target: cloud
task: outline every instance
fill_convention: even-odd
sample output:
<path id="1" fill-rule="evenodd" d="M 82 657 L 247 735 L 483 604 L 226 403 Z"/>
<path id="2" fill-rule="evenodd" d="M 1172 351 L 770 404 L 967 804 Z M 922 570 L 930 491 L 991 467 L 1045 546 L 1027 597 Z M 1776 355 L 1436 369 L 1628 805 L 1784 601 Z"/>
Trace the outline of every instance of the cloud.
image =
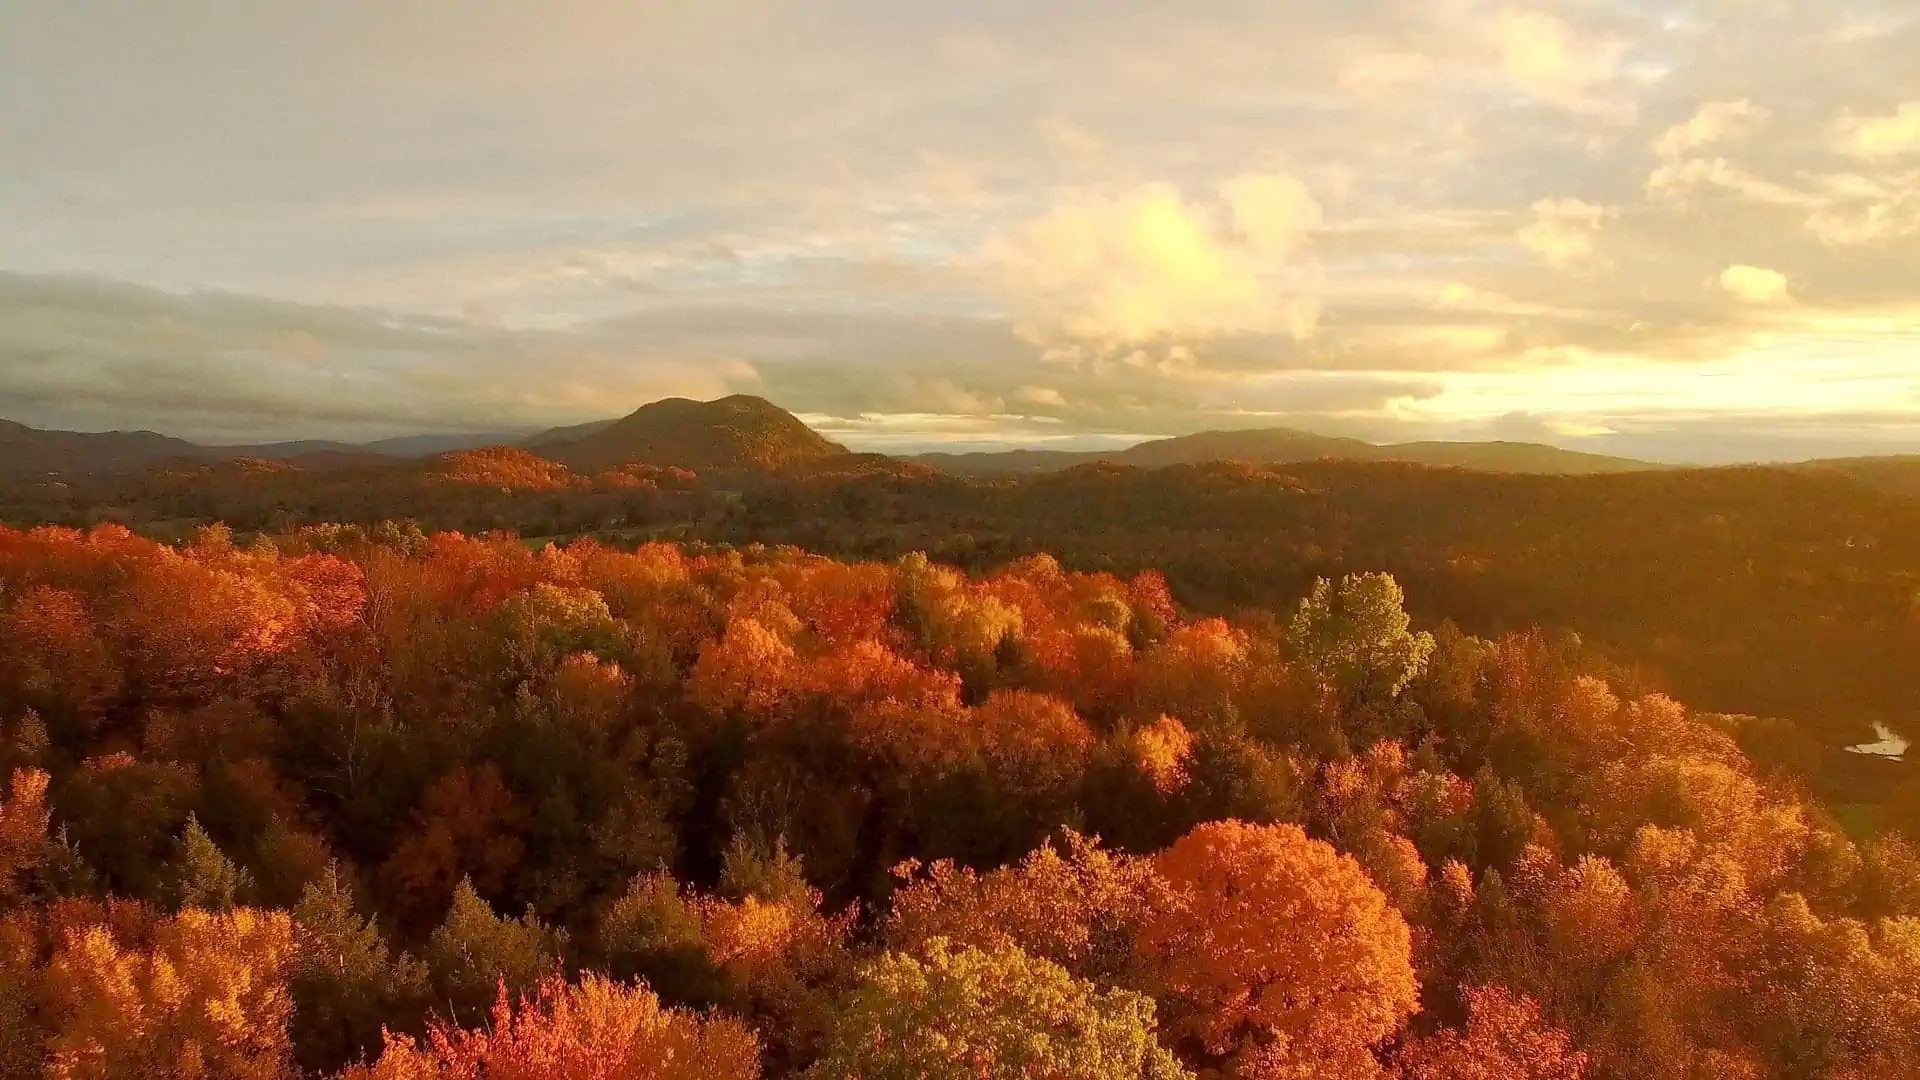
<path id="1" fill-rule="evenodd" d="M 1735 264 L 1727 267 L 1717 278 L 1720 287 L 1736 299 L 1749 304 L 1776 304 L 1789 299 L 1788 281 L 1785 275 L 1770 269 L 1743 264 Z"/>
<path id="2" fill-rule="evenodd" d="M 1786 206 L 1810 206 L 1819 204 L 1818 197 L 1783 184 L 1768 180 L 1722 157 L 1709 158 L 1689 158 L 1664 162 L 1650 174 L 1645 187 L 1651 197 L 1678 201 L 1690 198 L 1702 190 L 1717 188 L 1740 196 L 1754 202 Z"/>
<path id="3" fill-rule="evenodd" d="M 1606 208 L 1573 198 L 1538 200 L 1531 208 L 1531 221 L 1516 232 L 1516 238 L 1523 247 L 1550 265 L 1564 269 L 1594 256 L 1598 234 L 1607 215 Z"/>
<path id="4" fill-rule="evenodd" d="M 1468 309 L 1481 306 L 1493 299 L 1482 291 L 1466 283 L 1454 281 L 1444 283 L 1434 295 L 1434 306 L 1443 309 Z"/>
<path id="5" fill-rule="evenodd" d="M 1303 183 L 1293 177 L 1282 174 L 1245 174 L 1228 179 L 1221 187 L 1221 199 L 1229 210 L 1237 233 L 1254 252 L 1265 258 L 1280 259 L 1291 255 L 1322 222 L 1322 208 Z"/>
<path id="6" fill-rule="evenodd" d="M 1653 144 L 1654 150 L 1661 158 L 1671 160 L 1678 159 L 1694 151 L 1715 145 L 1743 140 L 1753 135 L 1772 117 L 1770 111 L 1745 99 L 1704 103 L 1692 118 L 1665 131 Z"/>
<path id="7" fill-rule="evenodd" d="M 1838 248 L 1880 243 L 1920 235 L 1920 170 L 1882 177 L 1870 177 L 1851 174 L 1830 175 L 1822 178 L 1823 191 L 1814 211 L 1805 222 L 1807 229 L 1824 243 Z"/>
<path id="8" fill-rule="evenodd" d="M 1862 117 L 1848 113 L 1843 116 L 1836 127 L 1839 148 L 1844 152 L 1869 161 L 1876 161 L 1920 152 L 1920 100 L 1902 103 L 1891 115 Z"/>
<path id="9" fill-rule="evenodd" d="M 1400 49 L 1391 50 L 1363 52 L 1346 63 L 1339 71 L 1340 86 L 1349 91 L 1362 94 L 1377 94 L 1394 93 L 1423 82 L 1434 73 L 1436 62 L 1420 52 Z"/>
<path id="10" fill-rule="evenodd" d="M 1014 393 L 1017 399 L 1026 403 L 1046 407 L 1065 407 L 1067 403 L 1063 395 L 1055 388 L 1039 386 L 1022 386 Z"/>
<path id="11" fill-rule="evenodd" d="M 1582 40 L 1566 22 L 1545 12 L 1508 9 L 1493 16 L 1489 33 L 1498 57 L 1499 70 L 1516 86 L 1541 99 L 1570 108 L 1608 113 L 1613 119 L 1628 119 L 1616 105 L 1593 97 L 1595 89 L 1612 79 L 1625 44 L 1612 40 Z"/>
<path id="12" fill-rule="evenodd" d="M 990 252 L 1008 294 L 1021 309 L 1021 333 L 1038 344 L 1107 353 L 1171 339 L 1202 338 L 1230 331 L 1280 331 L 1302 339 L 1312 334 L 1319 313 L 1308 264 L 1296 258 L 1320 219 L 1320 207 L 1297 179 L 1279 174 L 1245 174 L 1222 183 L 1217 202 L 1192 204 L 1170 185 L 1153 184 L 1116 197 L 1089 197 L 1062 204 L 991 245 Z"/>
<path id="13" fill-rule="evenodd" d="M 455 321 L 398 317 L 371 311 L 303 305 L 216 293 L 178 294 L 92 279 L 34 277 L 0 272 L 0 416 L 40 426 L 79 428 L 143 427 L 209 441 L 252 441 L 310 437 L 369 438 L 426 431 L 531 430 L 566 420 L 594 419 L 672 393 L 706 397 L 756 385 L 753 366 L 729 357 L 695 358 L 573 335 L 495 331 Z"/>

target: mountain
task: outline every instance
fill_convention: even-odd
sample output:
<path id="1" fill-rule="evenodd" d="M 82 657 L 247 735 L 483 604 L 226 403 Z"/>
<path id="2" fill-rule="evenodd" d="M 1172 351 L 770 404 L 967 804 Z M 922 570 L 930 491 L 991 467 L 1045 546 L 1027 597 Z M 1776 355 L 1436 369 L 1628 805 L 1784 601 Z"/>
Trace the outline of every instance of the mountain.
<path id="1" fill-rule="evenodd" d="M 72 475 L 127 472 L 177 460 L 221 460 L 241 458 L 321 464 L 364 460 L 369 457 L 414 458 L 515 442 L 517 435 L 498 433 L 467 433 L 403 436 L 357 444 L 332 440 L 305 440 L 243 445 L 203 445 L 149 431 L 89 433 L 38 429 L 0 418 L 0 476 Z"/>
<path id="2" fill-rule="evenodd" d="M 792 414 L 757 396 L 736 395 L 705 403 L 677 397 L 653 402 L 580 438 L 539 444 L 539 452 L 580 472 L 594 472 L 633 463 L 714 471 L 760 471 L 773 470 L 844 456 L 846 449 L 813 431 Z"/>
<path id="3" fill-rule="evenodd" d="M 247 445 L 217 445 L 200 447 L 207 455 L 248 457 L 270 460 L 311 459 L 317 456 L 350 455 L 356 457 L 374 456 L 404 458 L 423 458 L 441 454 L 516 443 L 518 434 L 494 432 L 465 433 L 408 435 L 386 438 L 363 443 L 353 443 L 330 440 L 304 440 Z"/>
<path id="4" fill-rule="evenodd" d="M 37 429 L 0 419 L 0 474 L 21 476 L 126 471 L 171 458 L 197 456 L 204 452 L 197 445 L 149 431 L 86 433 Z"/>
<path id="5" fill-rule="evenodd" d="M 1373 456 L 1362 460 L 1395 461 L 1436 466 L 1453 466 L 1487 472 L 1538 474 L 1585 475 L 1670 469 L 1674 466 L 1619 457 L 1568 450 L 1544 444 L 1503 441 L 1475 442 L 1452 442 L 1428 441 L 1376 446 Z"/>
<path id="6" fill-rule="evenodd" d="M 1838 473 L 1866 486 L 1885 492 L 1909 498 L 1920 498 L 1920 455 L 1908 454 L 1876 457 L 1824 459 L 1800 463 L 1789 467 L 1799 471 Z"/>
<path id="7" fill-rule="evenodd" d="M 620 421 L 616 418 L 602 420 L 567 426 L 550 428 L 519 441 L 517 445 L 530 449 L 536 449 L 557 444 L 576 442 L 605 429 Z"/>
<path id="8" fill-rule="evenodd" d="M 1650 470 L 1666 467 L 1645 462 L 1567 450 L 1540 444 L 1510 442 L 1418 442 L 1379 445 L 1352 438 L 1327 436 L 1286 428 L 1212 431 L 1145 442 L 1124 450 L 1088 452 L 1021 450 L 987 453 L 931 453 L 911 459 L 944 472 L 978 476 L 1051 472 L 1099 461 L 1149 468 L 1227 460 L 1287 464 L 1327 459 L 1387 462 L 1460 467 L 1483 472 L 1580 475 Z"/>
<path id="9" fill-rule="evenodd" d="M 1172 438 L 1152 440 L 1133 446 L 1113 459 L 1118 462 L 1141 467 L 1157 467 L 1180 464 L 1197 464 L 1211 461 L 1234 460 L 1262 463 L 1280 463 L 1317 460 L 1321 458 L 1370 459 L 1377 448 L 1358 439 L 1325 436 L 1289 428 L 1274 428 L 1228 431 L 1208 431 Z"/>
<path id="10" fill-rule="evenodd" d="M 423 457 L 494 446 L 513 444 L 520 438 L 520 434 L 492 432 L 468 432 L 464 433 L 398 436 L 356 445 L 351 449 L 396 457 Z"/>

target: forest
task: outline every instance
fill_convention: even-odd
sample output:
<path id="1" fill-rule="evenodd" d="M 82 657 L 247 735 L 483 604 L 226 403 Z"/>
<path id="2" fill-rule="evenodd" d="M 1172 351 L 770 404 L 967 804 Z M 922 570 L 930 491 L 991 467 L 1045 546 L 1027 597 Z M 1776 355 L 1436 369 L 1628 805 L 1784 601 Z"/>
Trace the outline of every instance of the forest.
<path id="1" fill-rule="evenodd" d="M 1387 463 L 1324 461 L 1266 466 L 1227 462 L 1149 469 L 1093 464 L 1050 475 L 984 482 L 903 470 L 808 477 L 753 489 L 707 532 L 732 543 L 784 543 L 839 556 L 891 559 L 915 550 L 978 571 L 1030 554 L 1049 553 L 1071 568 L 1123 573 L 1160 570 L 1183 605 L 1221 616 L 1246 608 L 1284 609 L 1320 578 L 1380 569 L 1402 582 L 1418 619 L 1430 626 L 1449 619 L 1476 633 L 1495 636 L 1537 627 L 1572 630 L 1634 677 L 1705 709 L 1791 717 L 1835 745 L 1869 736 L 1875 720 L 1911 730 L 1920 724 L 1910 673 L 1920 669 L 1920 502 L 1827 473 L 1755 467 L 1637 472 L 1614 475 L 1508 475 Z"/>
<path id="2" fill-rule="evenodd" d="M 841 560 L 744 538 L 855 497 L 911 544 L 890 500 L 917 483 L 881 475 L 745 497 L 716 528 L 739 544 L 557 544 L 388 524 L 305 524 L 160 542 L 120 527 L 0 529 L 0 1076 L 72 1078 L 782 1078 L 1395 1078 L 1399 1080 L 1920 1076 L 1920 808 L 1891 801 L 1877 829 L 1844 822 L 1809 778 L 1828 745 L 1792 721 L 1690 707 L 1587 635 L 1525 626 L 1474 633 L 1408 612 L 1452 601 L 1394 563 L 1262 581 L 1229 609 L 1149 568 L 1081 572 L 1099 501 L 1055 502 L 1061 556 L 983 545 L 955 566 L 912 550 Z M 1753 529 L 1730 504 L 1697 514 L 1737 546 Z M 1232 481 L 1335 490 L 1332 473 Z M 828 549 L 881 544 L 815 527 Z M 1818 590 L 1848 616 L 1854 592 Z M 1146 540 L 1113 561 L 1151 561 Z M 1350 540 L 1342 559 L 1385 554 Z"/>

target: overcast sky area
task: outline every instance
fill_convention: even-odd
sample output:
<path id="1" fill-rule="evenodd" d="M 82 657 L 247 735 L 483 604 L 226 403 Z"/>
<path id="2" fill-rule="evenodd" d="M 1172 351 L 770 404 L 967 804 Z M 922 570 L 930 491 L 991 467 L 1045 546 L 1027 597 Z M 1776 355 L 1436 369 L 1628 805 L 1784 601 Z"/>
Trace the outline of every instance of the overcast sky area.
<path id="1" fill-rule="evenodd" d="M 760 393 L 856 448 L 1096 446 L 1211 428 L 1290 426 L 1377 440 L 1517 438 L 1628 456 L 1707 462 L 1920 449 L 1920 5 L 1910 0 L 1596 0 L 1516 4 L 1450 0 L 973 1 L 497 0 L 0 0 L 0 416 L 42 427 L 151 429 L 210 442 L 529 429 L 619 415 L 657 397 Z"/>

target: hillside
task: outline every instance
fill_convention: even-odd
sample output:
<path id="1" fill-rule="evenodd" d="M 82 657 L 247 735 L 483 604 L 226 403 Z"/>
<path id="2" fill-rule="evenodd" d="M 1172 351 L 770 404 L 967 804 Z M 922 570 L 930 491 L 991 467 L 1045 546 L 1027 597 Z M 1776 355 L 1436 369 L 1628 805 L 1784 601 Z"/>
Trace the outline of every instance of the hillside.
<path id="1" fill-rule="evenodd" d="M 129 471 L 171 458 L 192 457 L 204 453 L 203 449 L 191 443 L 148 431 L 89 433 L 37 429 L 0 419 L 0 474 L 18 476 Z"/>
<path id="2" fill-rule="evenodd" d="M 1797 471 L 1838 473 L 1876 490 L 1909 498 L 1920 498 L 1920 455 L 1910 455 L 1816 460 L 1793 466 Z"/>
<path id="3" fill-rule="evenodd" d="M 539 445 L 540 452 L 580 472 L 594 472 L 633 463 L 708 471 L 768 471 L 845 455 L 846 449 L 824 438 L 786 411 L 759 397 L 735 395 L 706 403 L 676 397 L 647 404 L 630 415 L 579 438 Z"/>
<path id="4" fill-rule="evenodd" d="M 1082 452 L 1033 450 L 956 454 L 932 453 L 917 456 L 913 460 L 955 475 L 987 476 L 1059 471 L 1090 462 L 1107 461 L 1146 468 L 1227 460 L 1287 464 L 1327 459 L 1358 461 L 1398 462 L 1509 473 L 1581 475 L 1657 469 L 1663 466 L 1627 459 L 1566 450 L 1542 444 L 1511 442 L 1415 442 L 1384 445 L 1284 428 L 1212 431 L 1145 442 L 1123 450 Z"/>
<path id="5" fill-rule="evenodd" d="M 619 422 L 618 417 L 572 425 L 549 428 L 519 441 L 518 445 L 532 450 L 567 443 L 575 442 L 600 432 Z"/>

